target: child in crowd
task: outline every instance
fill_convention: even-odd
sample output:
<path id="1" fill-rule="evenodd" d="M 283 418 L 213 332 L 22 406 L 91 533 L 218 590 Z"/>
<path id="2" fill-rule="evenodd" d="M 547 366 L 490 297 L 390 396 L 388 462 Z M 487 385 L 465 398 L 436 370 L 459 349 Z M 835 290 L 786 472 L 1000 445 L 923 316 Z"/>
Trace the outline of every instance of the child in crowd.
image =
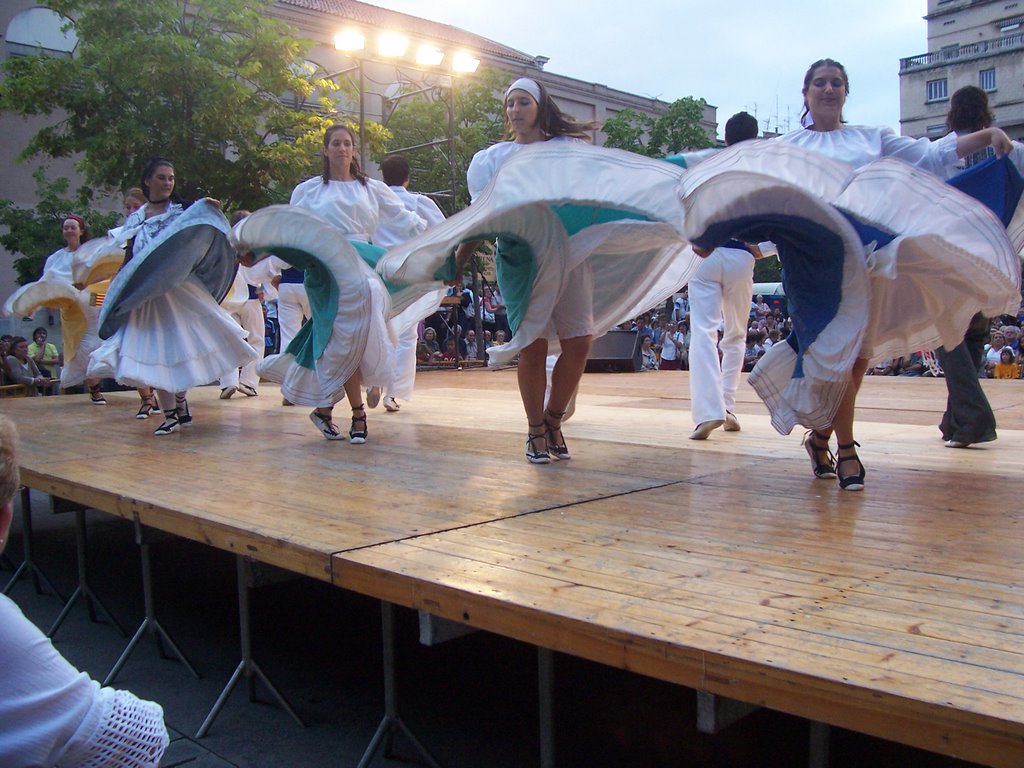
<path id="1" fill-rule="evenodd" d="M 1020 378 L 1020 368 L 1014 358 L 1012 350 L 1008 346 L 1002 348 L 1000 352 L 1000 360 L 994 367 L 994 371 L 993 378 L 1000 379 L 1016 379 Z"/>

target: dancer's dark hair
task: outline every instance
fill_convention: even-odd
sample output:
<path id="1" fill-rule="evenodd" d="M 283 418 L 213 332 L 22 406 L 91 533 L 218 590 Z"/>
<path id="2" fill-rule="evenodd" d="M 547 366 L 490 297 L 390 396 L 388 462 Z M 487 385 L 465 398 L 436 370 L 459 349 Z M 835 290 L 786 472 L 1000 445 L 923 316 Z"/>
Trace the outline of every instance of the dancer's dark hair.
<path id="1" fill-rule="evenodd" d="M 537 82 L 541 97 L 538 103 L 538 111 L 537 124 L 545 139 L 558 136 L 566 136 L 590 140 L 592 132 L 598 130 L 600 124 L 594 121 L 579 121 L 567 115 L 561 111 L 542 83 Z M 505 140 L 513 140 L 516 135 L 506 113 L 505 118 Z"/>
<path id="2" fill-rule="evenodd" d="M 402 155 L 392 155 L 385 158 L 382 162 L 380 166 L 383 181 L 389 186 L 400 186 L 410 179 L 410 166 L 406 157 Z"/>
<path id="3" fill-rule="evenodd" d="M 147 181 L 152 175 L 158 167 L 166 166 L 174 170 L 174 164 L 169 160 L 159 157 L 153 157 L 147 163 L 143 170 L 141 178 L 140 186 L 147 201 L 153 202 L 150 196 L 150 190 Z M 173 191 L 170 200 L 175 198 Z"/>
<path id="4" fill-rule="evenodd" d="M 990 127 L 994 121 L 994 116 L 990 109 L 987 92 L 976 86 L 964 86 L 952 94 L 950 105 L 946 120 L 947 130 L 959 133 L 972 133 Z"/>
<path id="5" fill-rule="evenodd" d="M 726 123 L 724 135 L 726 145 L 730 146 L 743 141 L 757 138 L 758 132 L 758 123 L 756 118 L 745 111 L 742 111 L 730 117 Z"/>

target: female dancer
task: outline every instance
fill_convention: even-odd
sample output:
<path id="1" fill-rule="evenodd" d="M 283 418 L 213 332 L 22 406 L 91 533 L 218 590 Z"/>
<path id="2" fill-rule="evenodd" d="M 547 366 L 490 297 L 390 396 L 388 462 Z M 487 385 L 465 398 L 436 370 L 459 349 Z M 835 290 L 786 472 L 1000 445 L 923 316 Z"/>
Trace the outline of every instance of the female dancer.
<path id="1" fill-rule="evenodd" d="M 812 124 L 780 137 L 781 147 L 770 142 L 728 150 L 694 169 L 683 182 L 683 194 L 701 196 L 697 188 L 722 170 L 754 170 L 758 175 L 730 185 L 729 196 L 748 184 L 746 206 L 755 198 L 749 193 L 775 187 L 774 209 L 758 211 L 780 215 L 779 194 L 799 196 L 810 211 L 800 237 L 815 247 L 800 250 L 797 239 L 780 234 L 784 273 L 795 329 L 789 344 L 777 344 L 762 358 L 749 380 L 772 411 L 773 425 L 785 434 L 799 422 L 811 428 L 804 440 L 816 478 L 838 477 L 841 490 L 863 490 L 865 470 L 857 454 L 853 431 L 856 395 L 869 360 L 935 347 L 951 337 L 958 338 L 977 307 L 1002 305 L 1016 293 L 1005 231 L 986 208 L 936 180 L 948 176 L 958 159 L 991 144 L 1000 155 L 1011 149 L 1005 133 L 994 128 L 934 142 L 897 136 L 888 128 L 844 125 L 842 111 L 850 88 L 846 71 L 839 63 L 827 58 L 812 64 L 804 77 L 805 114 Z M 838 441 L 838 458 L 834 460 L 827 444 L 834 431 Z M 703 227 L 695 215 L 687 220 L 687 229 Z M 961 254 L 970 251 L 976 263 L 968 264 Z M 739 208 L 723 215 L 739 220 Z M 719 199 L 714 208 L 728 209 Z M 920 174 L 904 162 L 928 172 Z"/>
<path id="2" fill-rule="evenodd" d="M 148 163 L 142 174 L 142 187 L 148 203 L 130 215 L 117 235 L 127 246 L 126 261 L 109 288 L 100 316 L 100 336 L 107 339 L 91 358 L 89 374 L 111 376 L 123 383 L 154 388 L 165 419 L 153 434 L 165 436 L 193 423 L 186 395 L 190 387 L 207 383 L 250 361 L 256 355 L 245 340 L 246 334 L 217 304 L 228 289 L 235 273 L 234 255 L 226 239 L 228 225 L 216 202 L 207 198 L 186 210 L 172 199 L 175 184 L 174 167 L 169 160 L 155 158 Z M 189 318 L 189 329 L 181 327 L 183 316 Z"/>
<path id="3" fill-rule="evenodd" d="M 627 153 L 590 147 L 585 140 L 595 125 L 577 122 L 563 114 L 539 82 L 520 77 L 505 92 L 506 139 L 476 154 L 466 175 L 473 205 L 409 243 L 392 248 L 378 266 L 378 271 L 392 282 L 425 284 L 445 272 L 451 285 L 460 285 L 465 265 L 481 240 L 497 235 L 496 275 L 512 331 L 512 341 L 489 349 L 490 364 L 506 363 L 519 354 L 518 383 L 527 421 L 526 459 L 533 464 L 548 464 L 551 458 L 571 458 L 561 431 L 562 421 L 583 372 L 592 338 L 672 294 L 696 266 L 695 256 L 679 258 L 687 246 L 681 234 L 682 216 L 673 192 L 682 172 L 674 166 Z M 545 404 L 546 364 L 549 349 L 562 352 L 553 370 L 551 393 Z M 443 262 L 452 245 L 459 245 L 454 264 Z"/>
<path id="4" fill-rule="evenodd" d="M 314 226 L 300 216 L 291 221 L 283 209 L 272 209 L 256 221 L 269 238 L 276 239 L 274 252 L 285 256 L 289 264 L 305 269 L 304 282 L 313 319 L 281 355 L 266 358 L 259 366 L 260 374 L 282 384 L 283 395 L 287 401 L 314 406 L 309 418 L 327 440 L 345 439 L 332 419 L 333 407 L 344 391 L 353 414 L 347 439 L 354 444 L 364 443 L 369 433 L 362 396 L 363 380 L 371 386 L 368 399 L 371 408 L 379 402 L 380 388 L 390 378 L 388 356 L 393 342 L 385 325 L 388 303 L 385 286 L 376 276 L 357 269 L 351 274 L 333 274 L 339 285 L 331 286 L 319 267 L 324 265 L 323 254 L 282 241 L 286 233 L 272 233 L 265 220 L 268 215 L 280 215 L 282 226 Z M 330 226 L 322 231 L 329 240 L 349 242 L 360 258 L 372 267 L 384 251 L 368 244 L 381 221 L 407 238 L 424 231 L 427 222 L 405 207 L 388 185 L 367 177 L 358 165 L 354 132 L 346 125 L 333 125 L 325 131 L 322 153 L 322 174 L 300 183 L 292 193 L 290 204 L 310 212 Z M 238 240 L 241 250 L 266 250 L 269 243 L 245 238 Z M 357 360 L 357 367 L 337 386 L 338 371 L 348 369 L 340 360 Z M 338 267 L 344 271 L 353 269 L 347 254 L 339 254 Z M 345 294 L 344 308 L 337 304 L 337 292 Z M 240 231 L 257 232 L 257 224 L 244 226 Z M 314 340 L 322 328 L 324 344 Z M 302 365 L 304 359 L 314 367 Z"/>
<path id="5" fill-rule="evenodd" d="M 60 310 L 64 348 L 64 362 L 60 378 L 60 386 L 65 389 L 79 385 L 84 381 L 90 393 L 90 402 L 97 405 L 106 405 L 100 386 L 100 379 L 85 376 L 90 354 L 99 346 L 97 327 L 99 310 L 94 305 L 83 281 L 75 276 L 75 262 L 89 250 L 88 257 L 105 258 L 121 251 L 106 238 L 91 242 L 88 226 L 80 216 L 71 213 L 62 222 L 62 234 L 66 245 L 47 258 L 40 280 L 23 287 L 8 299 L 4 310 L 9 314 L 28 315 L 40 306 L 55 308 Z"/>

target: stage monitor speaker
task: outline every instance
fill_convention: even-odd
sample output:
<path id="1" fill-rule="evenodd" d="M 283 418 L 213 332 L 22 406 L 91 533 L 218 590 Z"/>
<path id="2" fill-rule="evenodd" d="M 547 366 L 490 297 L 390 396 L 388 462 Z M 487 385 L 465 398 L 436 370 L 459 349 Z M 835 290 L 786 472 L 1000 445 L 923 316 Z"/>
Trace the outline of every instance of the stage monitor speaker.
<path id="1" fill-rule="evenodd" d="M 584 372 L 591 373 L 634 372 L 641 370 L 642 354 L 638 330 L 613 330 L 593 341 Z"/>

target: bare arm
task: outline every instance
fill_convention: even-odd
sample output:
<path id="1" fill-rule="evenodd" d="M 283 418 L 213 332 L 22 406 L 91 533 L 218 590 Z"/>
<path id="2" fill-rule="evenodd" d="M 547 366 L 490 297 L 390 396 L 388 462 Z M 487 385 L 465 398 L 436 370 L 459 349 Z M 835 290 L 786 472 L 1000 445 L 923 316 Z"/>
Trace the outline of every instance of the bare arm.
<path id="1" fill-rule="evenodd" d="M 971 155 L 989 146 L 993 147 L 997 156 L 1001 157 L 1010 153 L 1014 147 L 1012 141 L 1001 128 L 991 127 L 957 137 L 957 155 L 961 158 Z"/>
<path id="2" fill-rule="evenodd" d="M 445 282 L 446 285 L 453 286 L 458 286 L 462 284 L 462 277 L 467 263 L 475 252 L 481 241 L 477 240 L 464 242 L 459 245 L 456 251 L 455 260 L 455 276 L 450 280 Z"/>

